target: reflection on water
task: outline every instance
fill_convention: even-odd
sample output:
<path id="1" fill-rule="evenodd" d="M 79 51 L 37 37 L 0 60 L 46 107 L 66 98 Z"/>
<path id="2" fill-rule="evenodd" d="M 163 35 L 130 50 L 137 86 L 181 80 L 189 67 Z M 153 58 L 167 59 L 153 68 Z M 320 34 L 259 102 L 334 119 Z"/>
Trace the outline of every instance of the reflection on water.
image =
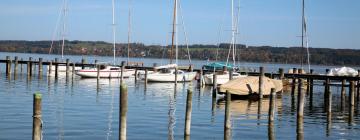
<path id="1" fill-rule="evenodd" d="M 356 102 L 355 106 L 349 106 L 348 95 L 342 96 L 340 87 L 331 87 L 332 97 L 331 114 L 324 110 L 324 88 L 319 85 L 315 86 L 312 101 L 308 93 L 304 109 L 304 119 L 299 121 L 296 118 L 296 111 L 297 93 L 292 94 L 288 90 L 277 97 L 275 119 L 273 123 L 268 123 L 269 99 L 265 98 L 261 101 L 241 100 L 231 100 L 231 116 L 232 126 L 230 135 L 224 134 L 224 103 L 222 95 L 213 98 L 211 87 L 198 88 L 196 83 L 188 84 L 179 83 L 175 88 L 174 83 L 148 83 L 146 89 L 143 81 L 135 82 L 132 77 L 125 80 L 129 88 L 128 103 L 128 126 L 127 130 L 129 139 L 184 139 L 184 129 L 186 100 L 186 90 L 189 88 L 193 89 L 193 103 L 192 118 L 191 135 L 185 139 L 223 139 L 227 138 L 238 139 L 345 139 L 358 139 L 360 132 L 359 102 Z M 44 139 L 85 139 L 90 140 L 107 139 L 111 140 L 118 139 L 119 95 L 119 79 L 82 79 L 76 76 L 60 74 L 58 80 L 51 76 L 45 76 L 47 71 L 43 71 L 43 75 L 41 79 L 36 71 L 32 76 L 27 76 L 25 64 L 24 71 L 8 77 L 1 70 L 0 77 L 0 139 L 8 139 L 21 140 L 31 138 L 32 120 L 32 94 L 38 91 L 43 94 L 43 103 Z M 4 65 L 0 65 L 0 70 L 4 69 Z"/>

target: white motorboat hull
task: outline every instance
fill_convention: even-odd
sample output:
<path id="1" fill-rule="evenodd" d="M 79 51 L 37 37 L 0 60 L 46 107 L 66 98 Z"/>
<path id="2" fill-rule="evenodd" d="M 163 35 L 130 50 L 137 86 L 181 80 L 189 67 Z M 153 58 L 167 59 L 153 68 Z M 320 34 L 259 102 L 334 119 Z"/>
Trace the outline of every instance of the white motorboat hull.
<path id="1" fill-rule="evenodd" d="M 150 82 L 175 82 L 175 74 L 171 73 L 161 73 L 157 72 L 155 73 L 149 74 L 147 78 L 149 79 L 146 79 Z M 182 74 L 178 74 L 177 77 L 177 82 L 188 82 L 192 81 L 195 77 L 196 76 L 196 72 L 185 72 Z"/>
<path id="2" fill-rule="evenodd" d="M 229 74 L 217 74 L 216 77 L 217 75 L 216 80 L 218 81 L 216 81 L 218 85 L 224 84 L 228 82 L 229 80 Z M 205 75 L 204 76 L 204 80 L 206 85 L 212 85 L 213 83 L 213 74 L 207 74 Z M 242 75 L 238 74 L 240 75 L 234 75 L 233 78 L 234 79 L 241 77 L 245 77 L 248 75 Z"/>
<path id="3" fill-rule="evenodd" d="M 120 78 L 121 76 L 121 70 L 100 70 L 99 73 L 99 77 L 102 78 Z M 77 71 L 76 72 L 75 74 L 81 76 L 83 78 L 97 78 L 97 69 L 86 69 Z M 124 69 L 123 76 L 125 78 L 129 77 L 135 74 L 135 70 L 133 69 Z"/>

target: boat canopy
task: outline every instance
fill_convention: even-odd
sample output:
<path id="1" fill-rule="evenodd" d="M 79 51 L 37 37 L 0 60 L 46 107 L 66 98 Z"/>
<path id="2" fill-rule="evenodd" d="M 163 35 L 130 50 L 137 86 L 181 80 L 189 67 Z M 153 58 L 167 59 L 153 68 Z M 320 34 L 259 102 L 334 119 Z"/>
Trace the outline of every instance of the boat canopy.
<path id="1" fill-rule="evenodd" d="M 204 68 L 208 70 L 214 70 L 212 69 L 218 70 L 222 70 L 225 65 L 227 67 L 227 69 L 232 69 L 235 67 L 233 65 L 229 64 L 226 65 L 227 64 L 223 63 L 215 62 L 216 63 L 212 63 L 204 65 Z"/>

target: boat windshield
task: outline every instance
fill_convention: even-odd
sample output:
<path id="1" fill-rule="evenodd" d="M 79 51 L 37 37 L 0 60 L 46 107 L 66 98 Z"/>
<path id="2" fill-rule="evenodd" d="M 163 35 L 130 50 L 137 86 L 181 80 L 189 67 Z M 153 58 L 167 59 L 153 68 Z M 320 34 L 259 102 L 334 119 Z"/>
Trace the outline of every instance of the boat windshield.
<path id="1" fill-rule="evenodd" d="M 170 69 L 160 69 L 159 72 L 162 73 L 171 73 Z"/>

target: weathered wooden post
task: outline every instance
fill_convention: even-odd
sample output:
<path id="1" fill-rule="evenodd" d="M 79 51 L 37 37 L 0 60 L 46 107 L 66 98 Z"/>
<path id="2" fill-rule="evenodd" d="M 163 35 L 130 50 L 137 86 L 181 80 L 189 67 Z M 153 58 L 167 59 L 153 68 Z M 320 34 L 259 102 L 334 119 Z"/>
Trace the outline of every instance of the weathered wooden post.
<path id="1" fill-rule="evenodd" d="M 83 58 L 82 57 L 81 64 L 82 64 L 81 67 L 83 70 L 85 68 L 86 60 Z"/>
<path id="2" fill-rule="evenodd" d="M 135 78 L 134 81 L 135 79 L 135 83 L 137 83 L 138 73 L 138 69 L 136 67 L 135 72 L 135 76 L 134 74 Z"/>
<path id="3" fill-rule="evenodd" d="M 18 58 L 19 57 L 15 56 L 14 61 L 14 75 L 16 76 L 18 69 Z"/>
<path id="4" fill-rule="evenodd" d="M 32 75 L 32 57 L 29 57 L 29 61 L 27 63 L 27 75 L 31 77 Z"/>
<path id="5" fill-rule="evenodd" d="M 39 58 L 38 72 L 39 76 L 42 75 L 43 67 L 43 58 Z"/>
<path id="6" fill-rule="evenodd" d="M 23 71 L 23 64 L 21 62 L 20 67 L 20 73 L 24 72 Z M 21 58 L 20 61 L 23 61 L 23 58 Z"/>
<path id="7" fill-rule="evenodd" d="M 303 118 L 304 107 L 305 101 L 305 97 L 303 93 L 302 92 L 301 85 L 302 87 L 302 79 L 300 78 L 299 78 L 298 82 L 299 81 L 298 93 L 298 97 L 297 112 L 297 116 L 301 118 Z"/>
<path id="8" fill-rule="evenodd" d="M 74 78 L 75 70 L 75 65 L 77 64 L 73 63 L 72 64 L 72 80 Z"/>
<path id="9" fill-rule="evenodd" d="M 189 88 L 187 91 L 187 98 L 186 109 L 185 124 L 185 129 L 184 136 L 186 136 L 190 135 L 191 121 L 192 105 L 192 92 Z"/>
<path id="10" fill-rule="evenodd" d="M 224 129 L 224 138 L 227 138 L 228 133 L 229 134 L 231 127 L 231 114 L 230 110 L 231 104 L 231 96 L 230 92 L 226 91 L 226 97 L 225 110 L 225 114 Z"/>
<path id="11" fill-rule="evenodd" d="M 341 93 L 341 108 L 345 107 L 346 106 L 342 103 L 345 103 L 346 93 L 345 87 L 346 81 L 345 79 L 342 80 Z"/>
<path id="12" fill-rule="evenodd" d="M 126 134 L 127 124 L 127 120 L 128 102 L 128 90 L 127 86 L 123 83 L 121 83 L 120 88 L 120 105 L 119 103 L 120 113 L 119 127 L 120 129 L 119 140 L 126 140 Z"/>
<path id="13" fill-rule="evenodd" d="M 283 68 L 279 68 L 279 79 L 282 80 L 284 79 L 284 69 Z"/>
<path id="14" fill-rule="evenodd" d="M 326 107 L 327 117 L 327 135 L 330 131 L 331 129 L 331 125 L 332 121 L 331 123 L 332 117 L 332 98 L 331 91 L 329 91 L 328 96 Z"/>
<path id="15" fill-rule="evenodd" d="M 11 73 L 11 61 L 10 56 L 6 56 L 6 74 L 8 77 Z"/>
<path id="16" fill-rule="evenodd" d="M 231 68 L 229 71 L 229 80 L 232 80 L 233 78 L 233 72 Z"/>
<path id="17" fill-rule="evenodd" d="M 49 78 L 50 77 L 52 73 L 52 61 L 50 61 L 49 66 L 48 73 Z"/>
<path id="18" fill-rule="evenodd" d="M 328 78 L 326 78 L 324 92 L 324 104 L 326 105 L 327 104 L 326 100 L 327 100 L 330 88 L 329 83 L 330 85 L 330 79 Z M 326 73 L 329 73 L 330 70 L 328 69 L 326 69 Z"/>
<path id="19" fill-rule="evenodd" d="M 312 101 L 313 93 L 313 78 L 310 78 L 310 82 L 308 84 L 310 85 L 309 89 L 310 87 L 309 91 L 311 99 Z M 313 75 L 313 69 L 311 69 L 310 72 L 311 75 Z"/>
<path id="20" fill-rule="evenodd" d="M 39 93 L 35 93 L 33 96 L 33 122 L 32 139 L 35 140 L 41 140 L 42 138 L 42 106 L 41 108 L 42 95 Z"/>
<path id="21" fill-rule="evenodd" d="M 66 59 L 66 76 L 68 76 L 70 71 L 70 66 L 69 68 L 70 64 L 70 60 L 68 59 Z"/>
<path id="22" fill-rule="evenodd" d="M 296 85 L 296 78 L 295 74 L 297 74 L 297 68 L 293 68 L 293 78 L 292 76 L 293 80 L 292 78 L 292 84 L 291 95 L 294 96 L 295 95 Z"/>
<path id="23" fill-rule="evenodd" d="M 124 78 L 123 75 L 124 77 L 123 72 L 124 74 L 124 69 L 126 61 L 122 61 L 121 64 L 121 76 L 120 74 L 121 77 L 120 82 L 123 83 Z"/>
<path id="24" fill-rule="evenodd" d="M 276 106 L 275 105 L 276 99 L 276 95 L 275 88 L 271 88 L 270 98 L 269 107 L 269 123 L 272 123 L 274 121 L 275 111 Z"/>
<path id="25" fill-rule="evenodd" d="M 264 71 L 264 67 L 260 67 L 260 71 L 259 82 L 259 97 L 260 99 L 263 98 L 263 94 L 264 82 L 264 76 L 265 78 Z"/>
<path id="26" fill-rule="evenodd" d="M 144 81 L 145 89 L 147 87 L 148 79 L 148 69 L 145 69 L 145 77 Z"/>
<path id="27" fill-rule="evenodd" d="M 175 87 L 177 85 L 178 77 L 178 69 L 179 68 L 175 67 Z"/>
<path id="28" fill-rule="evenodd" d="M 213 77 L 213 90 L 212 88 L 213 95 L 212 93 L 213 97 L 216 97 L 217 89 L 217 76 L 214 72 Z"/>
<path id="29" fill-rule="evenodd" d="M 97 81 L 101 80 L 100 79 L 100 65 L 96 65 L 97 69 Z"/>
<path id="30" fill-rule="evenodd" d="M 354 81 L 350 81 L 349 92 L 349 118 L 348 123 L 351 125 L 353 123 L 354 109 Z"/>
<path id="31" fill-rule="evenodd" d="M 55 58 L 55 79 L 59 78 L 58 77 L 58 58 Z"/>

